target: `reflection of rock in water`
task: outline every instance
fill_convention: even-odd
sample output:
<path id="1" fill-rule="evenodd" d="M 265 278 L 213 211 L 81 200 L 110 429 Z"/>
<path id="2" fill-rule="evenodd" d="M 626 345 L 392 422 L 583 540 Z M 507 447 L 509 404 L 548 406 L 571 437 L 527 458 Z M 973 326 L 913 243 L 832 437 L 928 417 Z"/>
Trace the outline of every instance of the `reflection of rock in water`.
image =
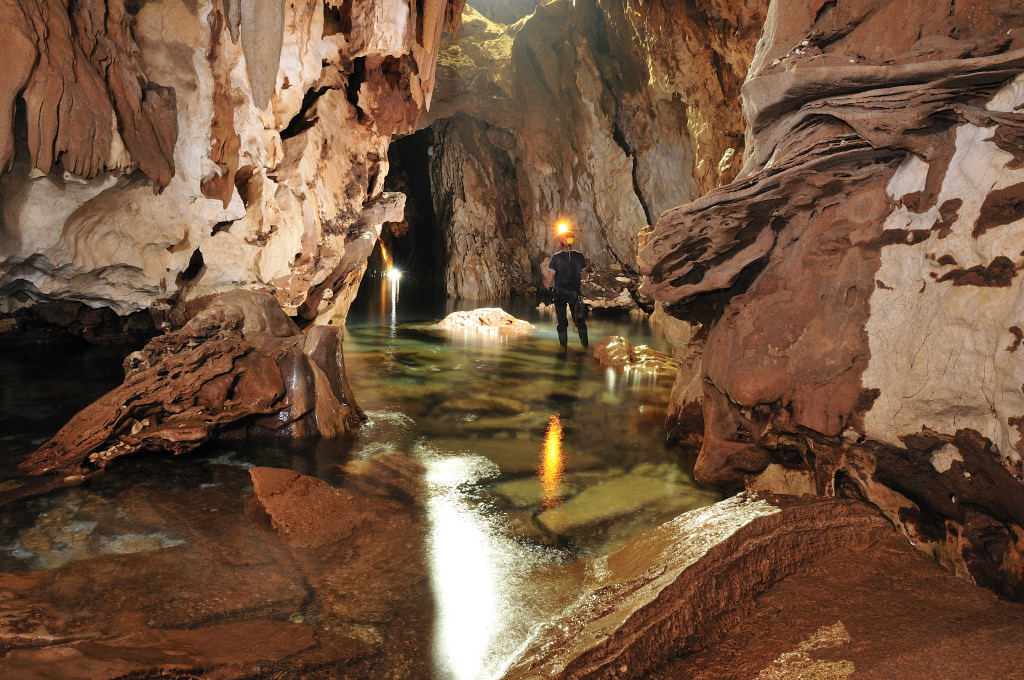
<path id="1" fill-rule="evenodd" d="M 235 467 L 215 466 L 220 485 L 175 490 L 131 489 L 109 504 L 86 499 L 77 512 L 96 521 L 94 534 L 131 526 L 174 527 L 185 542 L 158 550 L 101 555 L 99 550 L 52 570 L 0 574 L 0 646 L 22 648 L 0 659 L 1 677 L 38 677 L 115 677 L 202 669 L 219 677 L 295 677 L 308 673 L 328 673 L 329 677 L 429 677 L 432 602 L 426 584 L 422 521 L 416 508 L 400 498 L 415 492 L 422 469 L 410 457 L 391 454 L 347 472 L 366 492 L 334 487 L 289 470 L 251 468 L 254 495 L 248 513 L 242 507 L 250 474 Z M 43 640 L 50 646 L 32 650 Z"/>

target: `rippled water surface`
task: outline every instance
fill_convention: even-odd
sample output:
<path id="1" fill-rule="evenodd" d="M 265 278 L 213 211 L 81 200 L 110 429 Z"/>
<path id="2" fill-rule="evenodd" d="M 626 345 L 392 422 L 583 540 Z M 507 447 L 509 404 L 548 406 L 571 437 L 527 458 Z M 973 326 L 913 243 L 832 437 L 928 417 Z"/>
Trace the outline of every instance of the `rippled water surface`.
<path id="1" fill-rule="evenodd" d="M 422 528 L 421 543 L 409 543 L 410 563 L 420 563 L 429 599 L 404 605 L 428 623 L 412 633 L 411 665 L 405 676 L 460 680 L 497 677 L 527 638 L 531 628 L 569 603 L 586 564 L 579 557 L 602 554 L 677 513 L 714 502 L 718 497 L 692 483 L 690 463 L 664 441 L 664 417 L 672 379 L 600 367 L 570 331 L 570 350 L 563 358 L 558 351 L 553 318 L 524 302 L 502 305 L 536 329 L 521 335 L 491 335 L 442 330 L 433 325 L 449 311 L 483 305 L 404 300 L 413 293 L 384 285 L 356 303 L 345 330 L 346 363 L 356 399 L 368 420 L 350 439 L 295 446 L 213 444 L 188 456 L 140 455 L 119 461 L 105 474 L 82 486 L 8 503 L 0 517 L 0 569 L 9 573 L 48 570 L 68 584 L 96 578 L 96 572 L 133 568 L 145 585 L 128 578 L 121 589 L 141 588 L 134 606 L 160 610 L 146 622 L 137 617 L 124 626 L 184 626 L 256 615 L 302 622 L 364 641 L 382 657 L 395 652 L 396 619 L 358 620 L 299 594 L 293 567 L 256 546 L 247 502 L 253 493 L 247 470 L 256 465 L 287 467 L 342 487 L 354 485 L 359 468 L 394 452 L 413 457 L 423 467 L 422 492 L 412 506 Z M 0 441 L 6 468 L 55 431 L 73 412 L 120 381 L 120 350 L 9 353 L 0 360 Z M 667 350 L 667 342 L 653 336 L 645 320 L 622 316 L 594 316 L 589 322 L 592 344 L 612 334 Z M 253 608 L 253 583 L 271 584 L 260 608 Z M 174 595 L 151 585 L 159 579 Z M 18 480 L 8 480 L 0 489 L 16 488 Z"/>

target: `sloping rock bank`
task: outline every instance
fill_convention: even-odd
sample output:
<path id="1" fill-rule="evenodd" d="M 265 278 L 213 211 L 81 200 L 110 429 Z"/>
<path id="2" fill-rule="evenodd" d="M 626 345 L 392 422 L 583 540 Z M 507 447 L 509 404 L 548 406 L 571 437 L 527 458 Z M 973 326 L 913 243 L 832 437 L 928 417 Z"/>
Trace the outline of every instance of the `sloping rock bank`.
<path id="1" fill-rule="evenodd" d="M 33 474 L 60 472 L 74 478 L 100 470 L 115 458 L 144 449 L 185 453 L 224 430 L 243 436 L 299 438 L 313 436 L 333 436 L 349 430 L 363 418 L 347 380 L 339 328 L 314 325 L 304 336 L 269 294 L 240 290 L 220 295 L 179 330 L 160 336 L 126 359 L 126 382 L 75 415 L 63 428 L 24 462 L 22 468 Z"/>
<path id="2" fill-rule="evenodd" d="M 846 677 L 857 670 L 857 677 L 1012 677 L 1023 661 L 1024 606 L 998 601 L 993 595 L 954 578 L 913 550 L 873 508 L 853 500 L 735 497 L 707 508 L 693 511 L 639 537 L 593 564 L 588 592 L 538 636 L 505 678 L 721 678 Z"/>
<path id="3" fill-rule="evenodd" d="M 774 1 L 742 94 L 750 138 L 744 170 L 735 182 L 663 215 L 641 255 L 646 291 L 675 315 L 694 321 L 714 320 L 703 355 L 704 448 L 695 472 L 701 481 L 726 488 L 758 487 L 782 491 L 796 484 L 821 494 L 862 496 L 874 503 L 921 548 L 958 573 L 1016 598 L 1024 597 L 1024 435 L 1024 364 L 1018 361 L 1021 329 L 1024 160 L 1024 35 L 1020 5 L 997 3 L 798 2 Z M 697 396 L 680 386 L 678 412 L 684 413 Z"/>

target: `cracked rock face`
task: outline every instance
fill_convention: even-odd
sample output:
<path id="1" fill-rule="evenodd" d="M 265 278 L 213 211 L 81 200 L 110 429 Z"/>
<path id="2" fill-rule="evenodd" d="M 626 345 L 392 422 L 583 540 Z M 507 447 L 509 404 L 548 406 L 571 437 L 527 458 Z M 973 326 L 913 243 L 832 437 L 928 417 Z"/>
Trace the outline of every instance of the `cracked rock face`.
<path id="1" fill-rule="evenodd" d="M 1021 470 L 1024 375 L 1016 358 L 1021 338 L 1021 190 L 1024 183 L 1024 36 L 1019 8 L 1004 4 L 910 5 L 863 0 L 850 3 L 774 2 L 742 95 L 750 134 L 744 170 L 735 182 L 663 215 L 641 256 L 646 291 L 677 316 L 699 321 L 714 320 L 703 358 L 704 447 L 696 471 L 705 483 L 862 496 L 879 506 L 914 542 L 956 572 L 1017 598 L 1024 594 L 1024 490 Z"/>
<path id="2" fill-rule="evenodd" d="M 439 55 L 438 84 L 433 106 L 420 125 L 434 124 L 431 172 L 437 218 L 449 246 L 445 280 L 449 295 L 477 299 L 524 292 L 541 285 L 548 258 L 558 246 L 552 227 L 561 219 L 575 223 L 579 246 L 595 268 L 634 272 L 639 232 L 670 207 L 689 201 L 736 175 L 743 152 L 743 125 L 737 97 L 764 15 L 764 2 L 753 2 L 738 10 L 720 2 L 691 12 L 676 3 L 621 0 L 598 4 L 561 0 L 540 5 L 530 16 L 504 25 L 498 3 L 466 8 L 458 38 L 446 42 Z M 499 233 L 511 255 L 492 244 Z"/>
<path id="3" fill-rule="evenodd" d="M 346 312 L 369 253 L 384 221 L 401 219 L 404 198 L 382 193 L 390 136 L 411 130 L 432 96 L 436 56 L 443 27 L 457 29 L 462 3 L 457 0 L 371 0 L 341 3 L 306 0 L 282 5 L 254 0 L 156 0 L 126 7 L 119 1 L 48 5 L 10 0 L 0 7 L 12 36 L 1 52 L 16 74 L 0 87 L 0 268 L 0 311 L 7 312 L 48 299 L 76 300 L 125 314 L 149 308 L 159 310 L 238 287 L 258 287 L 271 292 L 288 312 L 321 324 Z"/>

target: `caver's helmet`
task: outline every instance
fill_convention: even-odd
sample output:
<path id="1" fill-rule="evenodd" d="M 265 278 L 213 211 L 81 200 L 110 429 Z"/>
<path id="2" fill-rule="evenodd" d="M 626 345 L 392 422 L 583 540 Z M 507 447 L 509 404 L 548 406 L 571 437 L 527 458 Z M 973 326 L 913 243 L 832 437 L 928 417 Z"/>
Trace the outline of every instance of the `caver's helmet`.
<path id="1" fill-rule="evenodd" d="M 565 222 L 560 222 L 557 226 L 557 232 L 560 243 L 572 246 L 575 240 L 575 235 L 570 226 Z"/>

